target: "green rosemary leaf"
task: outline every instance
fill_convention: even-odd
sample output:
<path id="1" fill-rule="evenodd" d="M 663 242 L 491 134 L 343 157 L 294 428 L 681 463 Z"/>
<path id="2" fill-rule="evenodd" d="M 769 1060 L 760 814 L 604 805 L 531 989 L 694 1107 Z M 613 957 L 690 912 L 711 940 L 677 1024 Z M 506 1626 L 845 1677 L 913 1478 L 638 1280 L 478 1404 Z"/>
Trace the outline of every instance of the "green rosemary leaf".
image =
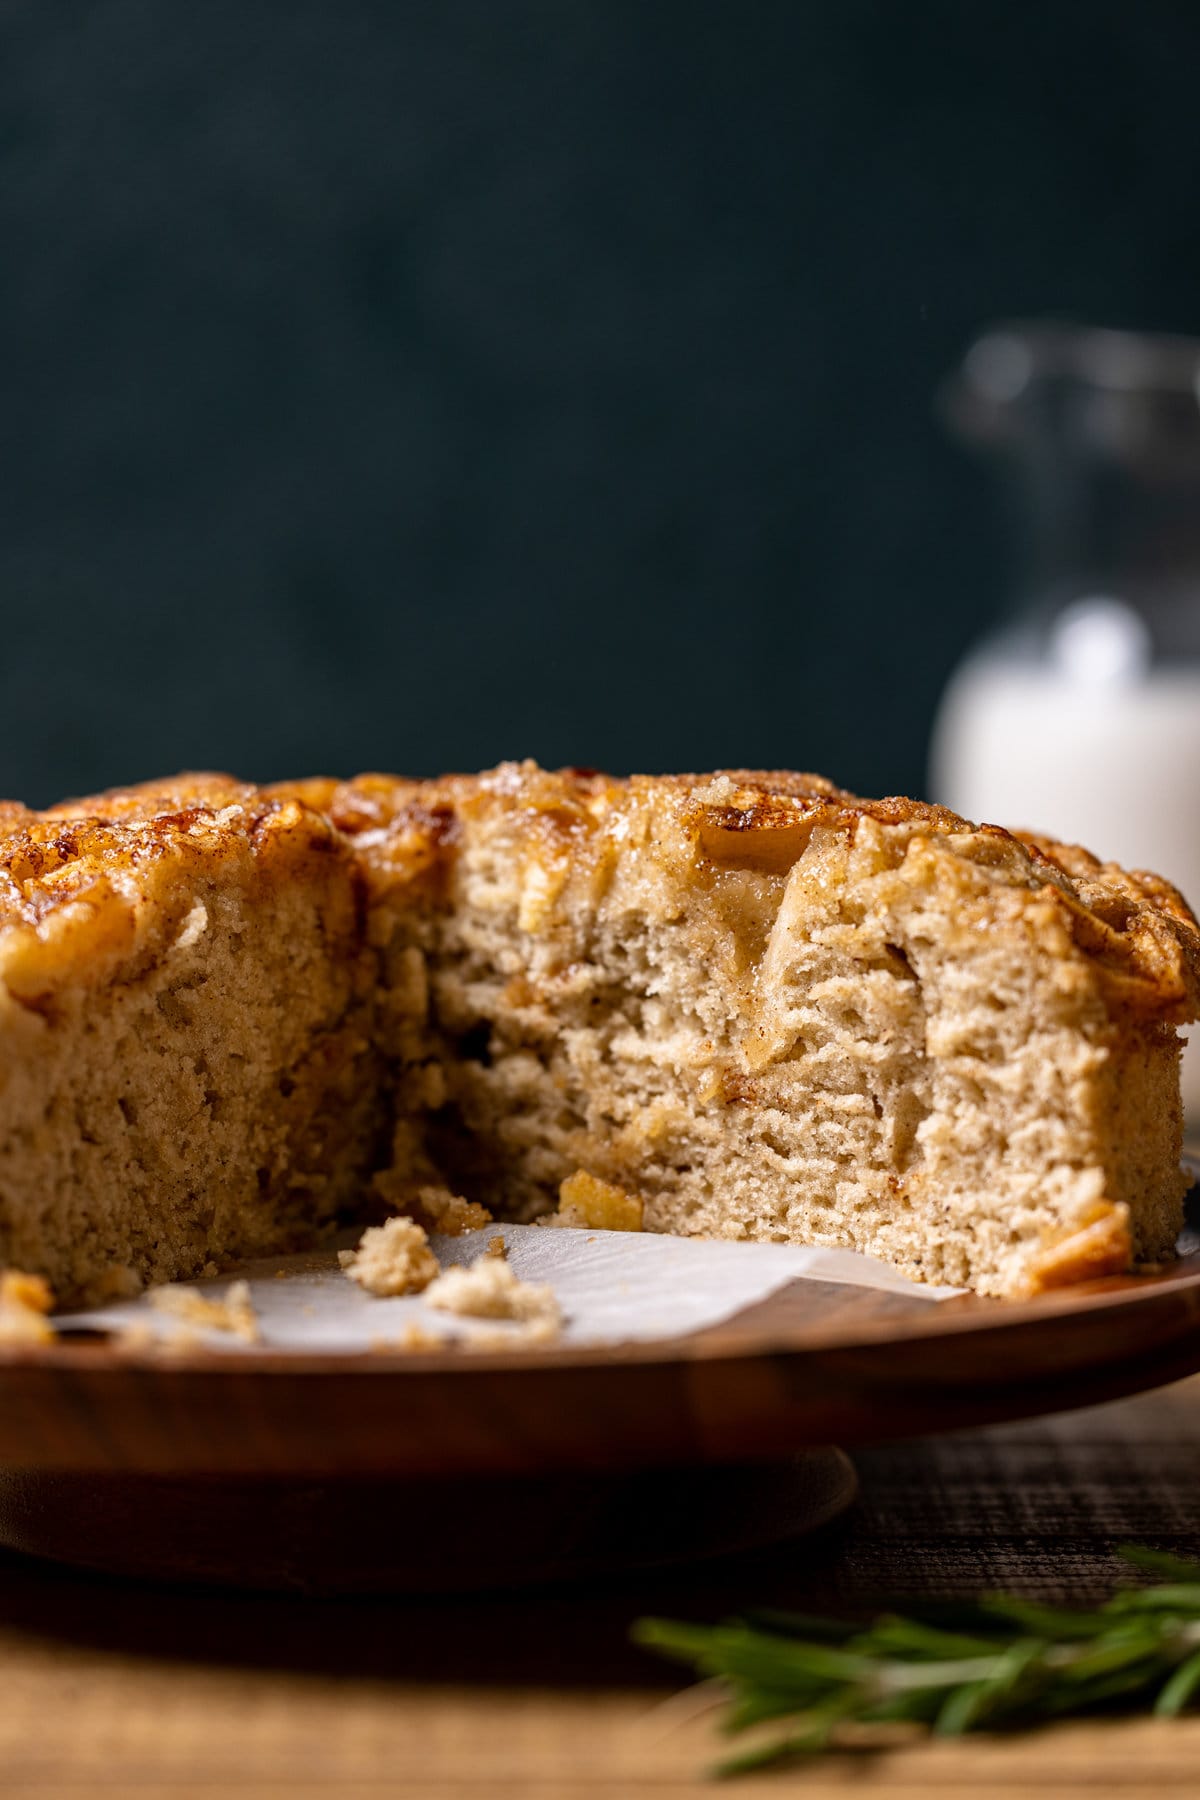
<path id="1" fill-rule="evenodd" d="M 831 1738 L 837 1726 L 856 1711 L 855 1696 L 850 1694 L 831 1702 L 825 1707 L 806 1714 L 795 1731 L 765 1742 L 751 1750 L 722 1760 L 716 1765 L 715 1774 L 724 1778 L 749 1773 L 784 1759 L 816 1754 L 829 1748 Z"/>
<path id="2" fill-rule="evenodd" d="M 729 1629 L 721 1633 L 711 1650 L 715 1673 L 728 1675 L 742 1681 L 760 1681 L 782 1687 L 794 1685 L 804 1690 L 834 1684 L 856 1683 L 871 1674 L 872 1664 L 869 1656 L 819 1643 L 795 1641 L 771 1634 Z"/>
<path id="3" fill-rule="evenodd" d="M 1163 1673 L 1163 1668 L 1143 1664 L 1093 1678 L 1091 1682 L 1065 1690 L 1050 1690 L 1039 1698 L 1036 1711 L 1047 1718 L 1082 1714 L 1110 1706 L 1113 1701 L 1135 1695 L 1148 1696 Z"/>
<path id="4" fill-rule="evenodd" d="M 797 1713 L 796 1699 L 792 1691 L 761 1689 L 734 1690 L 725 1719 L 721 1720 L 720 1729 L 725 1735 L 735 1735 L 756 1725 L 782 1717 L 793 1716 Z"/>
<path id="5" fill-rule="evenodd" d="M 1137 1707 L 1171 1717 L 1200 1696 L 1200 1569 L 1156 1552 L 1123 1551 L 1126 1561 L 1161 1576 L 1154 1586 L 1119 1589 L 1109 1600 L 1087 1609 L 1052 1607 L 1009 1595 L 986 1596 L 968 1607 L 927 1609 L 925 1616 L 882 1615 L 865 1625 L 770 1611 L 715 1626 L 645 1618 L 634 1627 L 635 1641 L 723 1681 L 730 1693 L 722 1728 L 731 1735 L 780 1721 L 784 1729 L 721 1764 L 720 1773 L 739 1773 L 835 1747 L 843 1724 L 916 1723 L 945 1735 L 1038 1722 L 1112 1706 Z"/>
<path id="6" fill-rule="evenodd" d="M 934 1729 L 938 1736 L 959 1736 L 977 1725 L 987 1710 L 988 1702 L 994 1695 L 993 1683 L 985 1682 L 964 1685 L 950 1691 L 938 1712 L 934 1724 Z"/>
<path id="7" fill-rule="evenodd" d="M 1001 1659 L 995 1675 L 991 1680 L 953 1691 L 945 1702 L 934 1723 L 934 1728 L 938 1735 L 959 1735 L 997 1719 L 1018 1714 L 1036 1692 L 1036 1682 L 1045 1675 L 1041 1665 L 1046 1646 L 1042 1640 L 1030 1639 L 1014 1643 Z"/>
<path id="8" fill-rule="evenodd" d="M 712 1772 L 720 1778 L 732 1778 L 753 1773 L 780 1762 L 818 1753 L 828 1747 L 827 1740 L 816 1740 L 807 1733 L 799 1732 L 765 1741 L 762 1745 L 723 1759 L 716 1764 Z"/>
<path id="9" fill-rule="evenodd" d="M 1200 1648 L 1177 1667 L 1161 1690 L 1155 1704 L 1155 1713 L 1160 1716 L 1175 1716 L 1182 1711 L 1200 1686 Z"/>
<path id="10" fill-rule="evenodd" d="M 898 1692 L 869 1704 L 860 1715 L 864 1722 L 879 1724 L 903 1722 L 933 1726 L 944 1704 L 945 1690 L 932 1687 Z"/>
<path id="11" fill-rule="evenodd" d="M 635 1622 L 630 1635 L 634 1642 L 676 1660 L 698 1665 L 707 1658 L 714 1636 L 714 1627 L 654 1617 L 645 1617 Z"/>
<path id="12" fill-rule="evenodd" d="M 1122 1635 L 1111 1640 L 1096 1640 L 1070 1661 L 1064 1661 L 1058 1671 L 1058 1680 L 1065 1684 L 1081 1684 L 1119 1669 L 1129 1668 L 1156 1658 L 1160 1648 L 1159 1634 L 1139 1633 L 1135 1635 Z"/>
<path id="13" fill-rule="evenodd" d="M 689 1663 L 710 1676 L 723 1676 L 741 1683 L 752 1683 L 779 1690 L 789 1689 L 797 1703 L 823 1695 L 831 1685 L 854 1683 L 872 1671 L 869 1659 L 820 1643 L 811 1643 L 753 1630 L 736 1623 L 715 1627 L 696 1626 L 658 1619 L 640 1620 L 633 1633 L 637 1642 Z"/>
<path id="14" fill-rule="evenodd" d="M 771 1634 L 725 1632 L 714 1653 L 714 1672 L 742 1682 L 757 1682 L 782 1688 L 789 1687 L 799 1696 L 813 1695 L 834 1687 L 857 1683 L 872 1672 L 869 1658 L 818 1644 L 786 1641 Z"/>
<path id="15" fill-rule="evenodd" d="M 1126 1591 L 1109 1603 L 1110 1610 L 1137 1611 L 1165 1609 L 1200 1616 L 1200 1583 L 1185 1583 L 1171 1582 L 1158 1586 Z"/>

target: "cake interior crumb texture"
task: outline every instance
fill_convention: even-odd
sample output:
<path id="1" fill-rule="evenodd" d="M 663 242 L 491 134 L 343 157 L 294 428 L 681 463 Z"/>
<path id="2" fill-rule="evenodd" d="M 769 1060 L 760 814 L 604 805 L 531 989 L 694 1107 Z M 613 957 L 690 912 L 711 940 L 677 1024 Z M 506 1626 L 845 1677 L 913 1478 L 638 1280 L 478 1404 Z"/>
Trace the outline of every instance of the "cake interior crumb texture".
<path id="1" fill-rule="evenodd" d="M 817 777 L 765 772 L 622 780 L 525 764 L 424 784 L 381 775 L 254 788 L 223 776 L 188 776 L 36 812 L 0 805 L 0 1262 L 45 1276 L 63 1303 L 312 1243 L 341 1222 L 407 1211 L 424 1220 L 538 1219 L 566 1199 L 613 1196 L 650 1231 L 846 1246 L 880 1255 L 917 1278 L 1024 1294 L 1170 1255 L 1181 1223 L 1179 1028 L 1197 1015 L 1200 934 L 1186 904 L 1162 881 L 906 800 L 860 801 Z"/>

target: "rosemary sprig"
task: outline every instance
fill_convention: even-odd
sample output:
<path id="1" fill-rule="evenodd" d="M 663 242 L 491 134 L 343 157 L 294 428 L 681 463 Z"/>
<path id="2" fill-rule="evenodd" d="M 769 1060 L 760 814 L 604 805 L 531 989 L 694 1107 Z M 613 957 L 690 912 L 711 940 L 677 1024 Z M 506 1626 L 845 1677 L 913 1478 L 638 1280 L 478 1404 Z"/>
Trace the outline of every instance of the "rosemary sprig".
<path id="1" fill-rule="evenodd" d="M 1127 1562 L 1158 1579 L 1151 1586 L 1119 1588 L 1106 1602 L 1089 1609 L 1057 1608 L 1000 1594 L 924 1617 L 880 1616 L 867 1626 L 780 1612 L 760 1612 L 713 1627 L 646 1617 L 633 1626 L 634 1641 L 693 1668 L 723 1691 L 725 1706 L 721 1727 L 729 1736 L 766 1725 L 773 1727 L 753 1749 L 721 1761 L 716 1772 L 725 1776 L 837 1747 L 845 1725 L 913 1722 L 944 1736 L 1030 1724 L 1102 1708 L 1147 1708 L 1162 1717 L 1178 1714 L 1200 1695 L 1200 1565 L 1129 1545 L 1119 1552 Z"/>

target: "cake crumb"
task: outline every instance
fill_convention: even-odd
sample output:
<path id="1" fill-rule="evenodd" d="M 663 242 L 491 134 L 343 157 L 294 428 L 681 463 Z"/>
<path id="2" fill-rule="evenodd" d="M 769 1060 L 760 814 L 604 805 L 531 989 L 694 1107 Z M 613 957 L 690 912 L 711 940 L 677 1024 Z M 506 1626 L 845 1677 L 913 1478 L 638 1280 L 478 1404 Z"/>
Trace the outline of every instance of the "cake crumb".
<path id="1" fill-rule="evenodd" d="M 506 1257 L 507 1249 L 503 1235 L 497 1234 L 490 1238 L 487 1247 L 486 1254 L 492 1257 L 502 1258 Z"/>
<path id="2" fill-rule="evenodd" d="M 47 1316 L 53 1304 L 53 1294 L 47 1282 L 41 1276 L 14 1269 L 0 1270 L 0 1344 L 44 1344 L 54 1341 L 56 1333 Z"/>
<path id="3" fill-rule="evenodd" d="M 468 1200 L 444 1186 L 426 1185 L 420 1187 L 410 1197 L 404 1209 L 406 1213 L 424 1226 L 427 1231 L 449 1236 L 459 1236 L 494 1222 L 492 1213 L 482 1204 Z"/>
<path id="4" fill-rule="evenodd" d="M 426 1231 L 414 1218 L 396 1217 L 365 1231 L 354 1251 L 339 1253 L 339 1262 L 345 1275 L 374 1296 L 388 1297 L 422 1292 L 438 1275 L 438 1264 L 429 1247 Z"/>
<path id="5" fill-rule="evenodd" d="M 49 1313 L 53 1305 L 53 1294 L 48 1284 L 42 1276 L 11 1268 L 0 1271 L 0 1305 L 34 1312 L 41 1315 Z"/>
<path id="6" fill-rule="evenodd" d="M 261 1334 L 248 1283 L 243 1279 L 231 1283 L 222 1299 L 211 1298 L 186 1285 L 169 1284 L 151 1291 L 148 1301 L 156 1311 L 167 1314 L 185 1325 L 228 1333 L 248 1343 L 260 1343 Z"/>
<path id="7" fill-rule="evenodd" d="M 455 1266 L 443 1272 L 425 1293 L 426 1303 L 440 1310 L 476 1318 L 548 1322 L 555 1333 L 562 1327 L 561 1309 L 549 1285 L 525 1283 L 517 1278 L 508 1262 L 494 1256 L 484 1256 L 469 1267 Z"/>
<path id="8" fill-rule="evenodd" d="M 641 1198 L 580 1169 L 560 1183 L 558 1211 L 538 1222 L 549 1227 L 593 1229 L 640 1232 L 644 1224 L 644 1206 Z"/>

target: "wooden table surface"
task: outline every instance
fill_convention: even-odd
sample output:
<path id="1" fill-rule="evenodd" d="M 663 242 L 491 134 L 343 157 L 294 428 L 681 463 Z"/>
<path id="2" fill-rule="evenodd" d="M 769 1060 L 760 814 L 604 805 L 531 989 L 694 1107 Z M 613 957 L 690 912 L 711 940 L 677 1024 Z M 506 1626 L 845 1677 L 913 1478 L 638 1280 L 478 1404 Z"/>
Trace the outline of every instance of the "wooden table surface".
<path id="1" fill-rule="evenodd" d="M 745 1603 L 860 1607 L 882 1596 L 967 1594 L 989 1584 L 1075 1601 L 1102 1595 L 1116 1570 L 1111 1547 L 1128 1539 L 1200 1555 L 1200 1377 L 1132 1401 L 1044 1421 L 857 1453 L 862 1493 L 852 1512 L 817 1535 L 743 1557 L 662 1574 L 540 1592 L 437 1600 L 318 1600 L 125 1586 L 10 1557 L 0 1559 L 0 1789 L 6 1800 L 66 1800 L 130 1794 L 138 1800 L 399 1795 L 453 1797 L 697 1796 L 715 1791 L 701 1777 L 713 1744 L 707 1722 L 669 1702 L 677 1677 L 626 1644 L 629 1620 L 646 1610 L 711 1618 Z M 1200 1790 L 1200 1718 L 1175 1723 L 1140 1721 L 1075 1724 L 1028 1736 L 906 1747 L 739 1782 L 721 1791 L 885 1795 L 907 1800 L 1170 1793 Z M 414 1516 L 379 1518 L 380 1533 L 436 1532 L 414 1489 Z"/>

